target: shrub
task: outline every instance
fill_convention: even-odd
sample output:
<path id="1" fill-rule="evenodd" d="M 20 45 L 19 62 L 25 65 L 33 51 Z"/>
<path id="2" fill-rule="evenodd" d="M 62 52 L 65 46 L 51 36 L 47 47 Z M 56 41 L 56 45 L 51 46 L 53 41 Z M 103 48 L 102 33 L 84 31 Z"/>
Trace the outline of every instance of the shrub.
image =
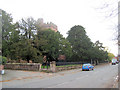
<path id="1" fill-rule="evenodd" d="M 7 61 L 7 58 L 2 56 L 0 56 L 0 64 L 5 65 Z"/>

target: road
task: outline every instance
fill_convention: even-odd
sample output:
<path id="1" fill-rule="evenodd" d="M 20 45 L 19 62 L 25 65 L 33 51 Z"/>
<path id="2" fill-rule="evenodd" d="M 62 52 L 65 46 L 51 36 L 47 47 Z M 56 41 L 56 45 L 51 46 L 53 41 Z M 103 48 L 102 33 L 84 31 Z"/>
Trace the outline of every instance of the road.
<path id="1" fill-rule="evenodd" d="M 92 71 L 81 71 L 81 69 L 77 69 L 73 70 L 60 72 L 56 73 L 50 73 L 48 74 L 40 72 L 36 72 L 14 71 L 6 70 L 6 73 L 7 74 L 3 75 L 2 87 L 5 88 L 118 88 L 117 80 L 118 72 L 118 65 L 117 65 L 105 64 L 107 65 L 95 66 L 95 69 Z"/>

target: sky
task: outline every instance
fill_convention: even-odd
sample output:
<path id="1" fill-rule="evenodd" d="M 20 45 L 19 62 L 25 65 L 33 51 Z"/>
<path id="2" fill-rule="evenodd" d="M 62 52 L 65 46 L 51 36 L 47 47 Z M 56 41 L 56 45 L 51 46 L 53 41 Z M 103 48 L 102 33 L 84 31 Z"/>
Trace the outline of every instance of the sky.
<path id="1" fill-rule="evenodd" d="M 67 33 L 69 29 L 76 25 L 80 25 L 84 27 L 87 33 L 87 34 L 93 43 L 94 42 L 98 40 L 102 43 L 103 43 L 103 46 L 107 47 L 112 54 L 113 52 L 116 56 L 118 52 L 117 43 L 117 41 L 112 39 L 115 39 L 117 35 L 117 30 L 116 26 L 118 21 L 116 13 L 114 9 L 116 9 L 118 4 L 117 1 L 118 0 L 1 0 L 0 5 L 0 9 L 2 9 L 6 11 L 7 13 L 11 13 L 13 18 L 14 22 L 18 21 L 22 18 L 26 18 L 31 16 L 36 19 L 41 18 L 45 19 L 44 20 L 44 22 L 52 22 L 58 26 L 58 31 L 65 37 L 67 37 Z M 113 9 L 113 15 L 110 14 Z"/>

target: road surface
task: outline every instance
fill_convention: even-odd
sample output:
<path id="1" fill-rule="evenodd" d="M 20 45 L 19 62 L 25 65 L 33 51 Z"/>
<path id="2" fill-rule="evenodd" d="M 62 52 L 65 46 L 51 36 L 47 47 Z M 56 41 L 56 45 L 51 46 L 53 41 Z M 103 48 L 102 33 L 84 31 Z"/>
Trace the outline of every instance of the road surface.
<path id="1" fill-rule="evenodd" d="M 56 73 L 50 73 L 48 74 L 40 72 L 18 71 L 12 70 L 13 71 L 7 70 L 6 69 L 6 73 L 7 74 L 3 75 L 2 87 L 5 88 L 118 88 L 117 80 L 118 74 L 118 65 L 117 65 L 105 64 L 107 65 L 95 66 L 95 69 L 92 71 L 81 71 L 81 69 L 77 69 L 73 70 L 60 72 Z"/>

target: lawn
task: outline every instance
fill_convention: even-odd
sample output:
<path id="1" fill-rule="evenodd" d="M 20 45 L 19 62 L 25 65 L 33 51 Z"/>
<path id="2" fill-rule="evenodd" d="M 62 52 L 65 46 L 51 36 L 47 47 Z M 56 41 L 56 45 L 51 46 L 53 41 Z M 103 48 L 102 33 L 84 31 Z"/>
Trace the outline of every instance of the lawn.
<path id="1" fill-rule="evenodd" d="M 44 69 L 48 69 L 47 68 L 47 66 L 41 66 L 42 70 L 44 67 Z M 48 68 L 50 68 L 50 66 L 48 66 Z"/>
<path id="2" fill-rule="evenodd" d="M 57 66 L 55 67 L 60 67 L 71 66 L 77 66 L 82 64 L 75 65 L 77 64 L 72 64 L 74 65 L 65 65 Z M 44 69 L 48 69 L 47 68 L 47 66 L 43 66 L 41 66 L 42 70 L 43 68 L 44 67 Z M 50 66 L 48 66 L 48 68 L 50 68 Z"/>

